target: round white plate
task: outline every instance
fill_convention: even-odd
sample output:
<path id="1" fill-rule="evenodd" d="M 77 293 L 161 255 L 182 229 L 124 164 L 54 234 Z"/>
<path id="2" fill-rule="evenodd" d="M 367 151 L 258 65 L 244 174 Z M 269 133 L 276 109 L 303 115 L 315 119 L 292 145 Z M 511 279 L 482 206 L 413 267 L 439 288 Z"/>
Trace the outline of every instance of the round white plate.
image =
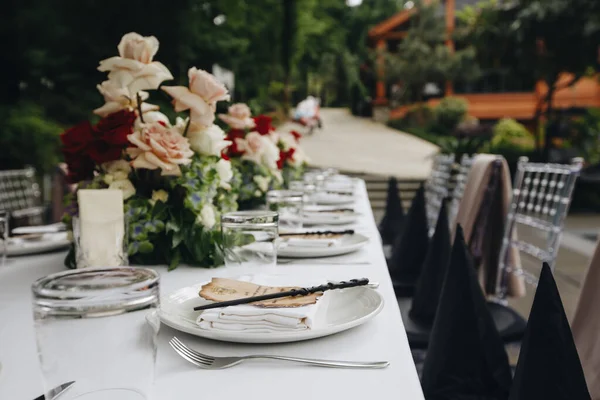
<path id="1" fill-rule="evenodd" d="M 384 301 L 382 297 L 376 290 L 365 287 L 351 288 L 326 292 L 327 296 L 327 304 L 321 304 L 316 315 L 314 325 L 311 329 L 300 331 L 286 332 L 252 333 L 240 331 L 222 331 L 202 329 L 195 323 L 200 311 L 194 311 L 193 307 L 207 303 L 198 294 L 202 285 L 208 282 L 204 282 L 187 287 L 179 289 L 161 298 L 160 318 L 163 323 L 177 330 L 197 336 L 220 341 L 244 343 L 280 343 L 300 341 L 327 336 L 361 325 L 375 317 L 383 309 Z M 290 278 L 286 277 L 289 285 Z M 313 282 L 309 286 L 319 283 Z M 319 300 L 324 301 L 325 296 Z"/>
<path id="2" fill-rule="evenodd" d="M 302 217 L 296 216 L 292 216 L 286 217 L 286 219 L 295 222 L 300 220 L 304 225 L 341 225 L 355 223 L 361 214 L 354 212 L 337 213 L 333 212 L 329 213 L 325 212 L 304 212 Z"/>
<path id="3" fill-rule="evenodd" d="M 61 233 L 45 234 L 41 237 L 42 238 L 29 240 L 17 238 L 9 238 L 7 249 L 7 256 L 18 256 L 36 254 L 65 249 L 69 247 L 71 243 L 67 238 L 67 232 L 59 232 Z"/>
<path id="4" fill-rule="evenodd" d="M 286 246 L 284 242 L 277 250 L 277 255 L 282 257 L 297 258 L 313 258 L 335 256 L 350 253 L 358 250 L 368 243 L 369 239 L 365 236 L 357 233 L 350 235 L 344 235 L 338 245 L 323 247 Z"/>
<path id="5" fill-rule="evenodd" d="M 313 195 L 312 195 L 310 200 L 320 205 L 342 205 L 353 204 L 355 200 L 354 196 L 347 195 L 343 195 L 332 193 L 318 193 Z"/>

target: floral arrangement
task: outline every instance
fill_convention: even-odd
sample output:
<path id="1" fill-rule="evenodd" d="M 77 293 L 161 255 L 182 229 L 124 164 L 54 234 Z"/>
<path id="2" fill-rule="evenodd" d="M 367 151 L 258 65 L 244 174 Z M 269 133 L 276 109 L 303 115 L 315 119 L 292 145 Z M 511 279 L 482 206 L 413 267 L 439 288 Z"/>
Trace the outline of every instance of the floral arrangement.
<path id="1" fill-rule="evenodd" d="M 128 224 L 128 253 L 131 263 L 150 264 L 167 264 L 173 269 L 180 263 L 209 267 L 221 265 L 223 259 L 219 227 L 220 213 L 237 209 L 237 196 L 235 188 L 243 178 L 236 173 L 227 157 L 222 156 L 223 151 L 234 143 L 226 139 L 224 131 L 214 124 L 217 102 L 229 100 L 228 90 L 208 72 L 194 68 L 188 70 L 188 86 L 161 86 L 162 82 L 174 78 L 162 63 L 153 60 L 160 46 L 156 37 L 144 37 L 136 33 L 129 33 L 123 36 L 118 46 L 119 55 L 100 62 L 99 71 L 108 72 L 108 79 L 96 87 L 106 103 L 93 112 L 101 118 L 95 126 L 86 121 L 68 130 L 61 135 L 64 156 L 68 169 L 68 180 L 79 188 L 118 189 L 123 191 L 125 213 Z M 147 90 L 156 90 L 160 88 L 172 97 L 175 112 L 188 112 L 187 118 L 178 117 L 174 124 L 154 105 L 145 102 L 149 97 Z M 76 195 L 71 193 L 66 200 L 68 204 L 64 222 L 70 224 L 77 212 Z M 270 167 L 278 162 L 268 149 L 260 155 Z M 72 250 L 66 261 L 67 266 L 74 267 L 74 258 Z M 252 147 L 248 140 L 239 146 Z"/>
<path id="2" fill-rule="evenodd" d="M 250 109 L 246 104 L 238 103 L 229 107 L 227 114 L 219 114 L 219 118 L 229 127 L 226 139 L 232 143 L 223 154 L 230 159 L 236 170 L 240 171 L 240 178 L 235 180 L 238 186 L 240 208 L 245 209 L 252 208 L 260 204 L 264 204 L 266 194 L 269 190 L 287 187 L 290 181 L 301 177 L 308 159 L 299 145 L 301 135 L 294 131 L 281 133 L 275 130 L 270 117 L 262 115 L 252 118 Z"/>

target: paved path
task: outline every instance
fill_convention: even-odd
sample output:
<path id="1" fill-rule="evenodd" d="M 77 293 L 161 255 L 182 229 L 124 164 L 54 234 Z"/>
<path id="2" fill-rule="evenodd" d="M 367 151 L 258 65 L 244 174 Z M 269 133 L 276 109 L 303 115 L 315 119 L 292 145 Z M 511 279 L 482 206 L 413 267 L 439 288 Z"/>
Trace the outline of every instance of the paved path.
<path id="1" fill-rule="evenodd" d="M 431 166 L 431 161 L 429 157 L 437 152 L 437 147 L 426 141 L 390 128 L 383 124 L 376 123 L 367 118 L 354 117 L 347 109 L 339 109 L 327 108 L 320 111 L 324 126 L 322 130 L 315 130 L 314 134 L 310 136 L 305 135 L 301 144 L 311 159 L 311 165 L 319 167 L 331 167 L 350 172 L 374 174 L 386 176 L 394 176 L 405 179 L 425 179 L 429 174 Z M 295 129 L 301 132 L 305 131 L 299 124 L 288 123 L 282 129 Z"/>

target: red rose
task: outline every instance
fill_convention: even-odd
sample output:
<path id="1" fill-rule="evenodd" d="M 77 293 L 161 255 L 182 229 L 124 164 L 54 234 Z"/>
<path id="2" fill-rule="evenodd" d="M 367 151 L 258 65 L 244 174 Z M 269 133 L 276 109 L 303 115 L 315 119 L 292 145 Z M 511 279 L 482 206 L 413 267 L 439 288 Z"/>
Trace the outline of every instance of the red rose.
<path id="1" fill-rule="evenodd" d="M 278 162 L 277 160 L 277 165 L 278 169 L 282 169 L 286 161 L 291 160 L 289 161 L 293 160 L 293 156 L 295 152 L 295 148 L 292 148 L 287 151 L 280 150 L 280 156 Z"/>
<path id="2" fill-rule="evenodd" d="M 275 130 L 275 128 L 271 125 L 272 121 L 272 118 L 265 115 L 260 115 L 258 116 L 253 118 L 255 125 L 255 130 L 262 135 L 266 135 Z"/>
<path id="3" fill-rule="evenodd" d="M 92 179 L 94 174 L 94 164 L 93 160 L 83 153 L 64 153 L 65 159 L 67 166 L 67 175 L 66 180 L 70 183 L 76 183 L 85 180 Z"/>
<path id="4" fill-rule="evenodd" d="M 104 141 L 100 140 L 96 140 L 90 147 L 88 151 L 89 158 L 91 158 L 95 163 L 99 165 L 103 163 L 120 159 L 122 155 L 123 147 L 122 145 L 114 146 Z"/>
<path id="5" fill-rule="evenodd" d="M 239 138 L 242 139 L 245 137 L 246 132 L 241 129 L 230 129 L 225 139 L 233 143 L 227 148 L 227 153 L 232 156 L 238 156 L 243 154 L 238 147 L 235 139 Z"/>
<path id="6" fill-rule="evenodd" d="M 88 120 L 69 129 L 60 135 L 60 137 L 63 147 L 63 153 L 83 153 L 93 139 L 93 132 L 92 127 Z"/>
<path id="7" fill-rule="evenodd" d="M 104 118 L 102 118 L 94 128 L 94 130 L 98 139 L 110 145 L 122 147 L 129 144 L 127 136 L 133 133 L 133 127 L 136 117 L 135 112 L 123 110 L 108 115 Z"/>
<path id="8" fill-rule="evenodd" d="M 290 131 L 290 132 L 294 137 L 298 142 L 302 137 L 302 134 L 301 134 L 298 132 L 294 130 Z"/>

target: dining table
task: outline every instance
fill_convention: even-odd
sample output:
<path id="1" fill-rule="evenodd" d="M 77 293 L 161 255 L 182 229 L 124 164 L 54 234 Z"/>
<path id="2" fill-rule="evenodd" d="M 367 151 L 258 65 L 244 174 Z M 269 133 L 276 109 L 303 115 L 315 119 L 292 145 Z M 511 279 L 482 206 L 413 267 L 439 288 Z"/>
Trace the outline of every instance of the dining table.
<path id="1" fill-rule="evenodd" d="M 310 262 L 299 260 L 278 265 L 268 272 L 289 276 L 290 281 L 309 278 L 318 281 L 343 280 L 365 277 L 379 284 L 377 290 L 384 299 L 384 306 L 380 313 L 367 323 L 340 333 L 316 339 L 297 342 L 273 344 L 249 344 L 222 342 L 202 338 L 181 332 L 162 324 L 159 331 L 155 381 L 151 399 L 226 399 L 235 400 L 258 399 L 262 400 L 327 399 L 388 399 L 419 400 L 424 398 L 396 298 L 364 181 L 357 179 L 353 209 L 361 214 L 357 221 L 342 229 L 353 229 L 369 238 L 369 242 L 355 253 L 356 259 L 367 260 L 363 263 L 334 263 L 335 257 Z M 0 268 L 0 400 L 31 400 L 43 393 L 43 386 L 36 346 L 32 306 L 31 284 L 38 278 L 65 270 L 64 261 L 66 253 L 62 251 L 51 253 L 10 258 Z M 348 369 L 326 368 L 268 360 L 247 362 L 227 369 L 217 370 L 199 369 L 175 353 L 168 343 L 175 336 L 189 346 L 203 353 L 216 356 L 234 356 L 252 354 L 272 354 L 284 356 L 354 361 L 389 361 L 390 365 L 384 369 Z M 245 273 L 244 267 L 222 267 L 209 269 L 187 266 L 168 271 L 167 266 L 150 266 L 160 274 L 160 291 L 162 296 L 180 288 L 217 277 L 232 277 Z M 123 335 L 135 333 L 123 331 Z"/>

